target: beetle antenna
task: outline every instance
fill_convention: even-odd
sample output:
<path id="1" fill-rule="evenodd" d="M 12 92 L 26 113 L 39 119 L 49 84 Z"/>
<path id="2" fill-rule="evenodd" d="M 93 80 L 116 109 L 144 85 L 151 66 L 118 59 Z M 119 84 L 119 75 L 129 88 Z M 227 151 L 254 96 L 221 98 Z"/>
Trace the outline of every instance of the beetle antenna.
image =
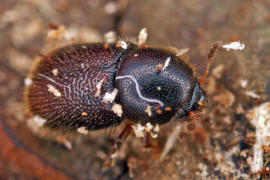
<path id="1" fill-rule="evenodd" d="M 211 48 L 209 53 L 208 54 L 208 60 L 205 72 L 204 72 L 203 76 L 198 78 L 198 79 L 200 83 L 204 83 L 206 80 L 209 74 L 210 65 L 213 58 L 217 50 L 221 47 L 221 43 L 219 42 L 215 42 L 217 43 L 214 43 L 212 48 Z"/>

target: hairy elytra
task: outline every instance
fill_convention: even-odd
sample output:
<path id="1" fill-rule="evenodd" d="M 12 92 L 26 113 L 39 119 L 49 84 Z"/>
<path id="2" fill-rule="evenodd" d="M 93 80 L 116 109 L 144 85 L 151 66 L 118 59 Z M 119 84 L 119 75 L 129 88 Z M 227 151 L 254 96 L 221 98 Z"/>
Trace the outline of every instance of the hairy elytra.
<path id="1" fill-rule="evenodd" d="M 207 98 L 205 92 L 201 88 L 196 77 L 191 67 L 173 53 L 163 49 L 140 47 L 130 42 L 121 41 L 125 44 L 116 43 L 108 44 L 97 43 L 93 44 L 80 44 L 68 46 L 57 50 L 41 58 L 30 73 L 29 77 L 32 83 L 26 87 L 25 94 L 25 100 L 30 113 L 34 116 L 37 115 L 46 120 L 46 125 L 57 128 L 76 129 L 84 126 L 87 130 L 95 130 L 118 125 L 124 120 L 128 119 L 144 125 L 148 123 L 154 125 L 167 123 L 174 116 L 180 118 L 186 115 L 191 111 L 196 111 L 204 105 Z"/>

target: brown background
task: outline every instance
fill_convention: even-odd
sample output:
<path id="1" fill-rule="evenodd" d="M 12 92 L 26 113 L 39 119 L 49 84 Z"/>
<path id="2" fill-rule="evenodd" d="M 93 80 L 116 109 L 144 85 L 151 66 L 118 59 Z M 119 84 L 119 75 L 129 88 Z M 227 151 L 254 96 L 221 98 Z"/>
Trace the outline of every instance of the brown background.
<path id="1" fill-rule="evenodd" d="M 49 179 L 45 174 L 58 172 L 65 174 L 62 170 L 72 175 L 74 179 L 128 179 L 132 173 L 135 179 L 198 179 L 202 178 L 215 179 L 222 179 L 229 177 L 236 179 L 244 178 L 249 176 L 255 178 L 250 173 L 248 158 L 252 156 L 255 131 L 246 118 L 246 112 L 250 109 L 269 99 L 270 75 L 270 1 L 266 0 L 161 0 L 121 0 L 117 1 L 101 0 L 12 0 L 0 0 L 0 108 L 2 127 L 0 134 L 8 142 L 0 143 L 0 179 Z M 160 135 L 157 140 L 158 148 L 156 154 L 153 150 L 143 151 L 139 140 L 132 135 L 123 146 L 115 167 L 102 171 L 102 165 L 111 145 L 106 139 L 105 133 L 91 133 L 88 137 L 81 135 L 74 135 L 70 138 L 74 148 L 70 151 L 55 141 L 38 137 L 27 127 L 24 113 L 23 96 L 24 80 L 38 52 L 43 52 L 48 46 L 46 36 L 50 23 L 64 25 L 74 37 L 74 42 L 102 40 L 104 33 L 113 30 L 117 31 L 122 38 L 135 38 L 142 27 L 147 27 L 149 35 L 148 43 L 157 46 L 174 46 L 178 48 L 190 48 L 188 53 L 191 64 L 195 64 L 199 73 L 203 72 L 209 50 L 215 41 L 226 41 L 240 40 L 247 45 L 243 52 L 227 52 L 223 50 L 219 51 L 212 66 L 213 72 L 204 88 L 208 90 L 209 96 L 209 106 L 203 120 L 201 134 L 205 134 L 206 140 L 201 142 L 196 133 L 183 132 L 164 161 L 160 162 L 158 156 L 162 152 L 166 139 L 179 121 L 174 120 L 163 126 Z M 114 3 L 119 7 L 113 14 L 108 14 L 105 7 L 110 3 Z M 258 94 L 261 98 L 251 98 L 244 93 L 249 90 Z M 37 163 L 36 167 L 41 171 L 33 170 L 24 164 Z M 40 156 L 43 160 L 39 162 L 33 162 L 32 156 Z M 52 169 L 45 172 L 42 164 L 48 164 Z M 241 80 L 247 80 L 247 87 L 241 87 Z M 6 147 L 9 141 L 15 143 L 15 147 Z M 15 155 L 24 153 L 16 150 L 17 147 L 29 155 Z M 265 153 L 265 164 L 268 164 L 268 154 Z"/>

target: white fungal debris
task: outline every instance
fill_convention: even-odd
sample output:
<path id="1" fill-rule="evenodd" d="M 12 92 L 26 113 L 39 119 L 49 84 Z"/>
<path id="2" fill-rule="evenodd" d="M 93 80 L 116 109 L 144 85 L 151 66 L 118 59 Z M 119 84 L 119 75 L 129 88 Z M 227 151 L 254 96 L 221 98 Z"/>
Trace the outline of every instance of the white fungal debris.
<path id="1" fill-rule="evenodd" d="M 123 112 L 122 107 L 120 104 L 117 104 L 115 103 L 112 108 L 112 110 L 117 116 L 122 117 Z"/>
<path id="2" fill-rule="evenodd" d="M 123 49 L 127 49 L 128 45 L 128 43 L 126 43 L 126 42 L 122 40 L 121 42 L 120 40 L 120 45 Z"/>
<path id="3" fill-rule="evenodd" d="M 175 55 L 178 56 L 180 56 L 188 52 L 189 50 L 189 48 L 183 48 L 185 49 L 181 49 L 177 50 Z"/>
<path id="4" fill-rule="evenodd" d="M 68 150 L 72 150 L 72 143 L 68 140 L 66 136 L 62 135 L 60 135 L 56 137 L 56 141 L 59 142 L 59 143 L 64 145 Z"/>
<path id="5" fill-rule="evenodd" d="M 251 164 L 251 169 L 253 173 L 256 173 L 263 168 L 263 152 L 262 145 L 270 145 L 270 102 L 266 102 L 252 109 L 248 112 L 247 117 L 256 129 L 256 141 L 253 148 L 254 148 L 253 161 Z"/>
<path id="6" fill-rule="evenodd" d="M 61 93 L 52 85 L 48 84 L 47 83 L 48 91 L 54 94 L 54 96 L 59 97 L 61 97 Z"/>
<path id="7" fill-rule="evenodd" d="M 150 118 L 152 115 L 151 106 L 147 105 L 145 112 L 147 113 Z"/>
<path id="8" fill-rule="evenodd" d="M 246 91 L 245 93 L 246 95 L 255 99 L 259 99 L 261 97 L 253 91 Z"/>
<path id="9" fill-rule="evenodd" d="M 207 172 L 208 168 L 207 165 L 202 163 L 199 163 L 198 166 L 201 171 L 202 172 L 196 172 L 196 175 L 198 175 L 202 177 L 207 177 L 208 175 L 208 170 Z"/>
<path id="10" fill-rule="evenodd" d="M 118 156 L 118 152 L 116 152 L 110 155 L 112 156 L 109 156 L 113 159 L 117 157 Z"/>
<path id="11" fill-rule="evenodd" d="M 109 15 L 114 14 L 117 10 L 117 6 L 116 2 L 108 2 L 104 7 L 104 9 L 105 13 Z"/>
<path id="12" fill-rule="evenodd" d="M 147 39 L 148 33 L 147 34 L 147 29 L 146 28 L 142 28 L 139 33 L 138 38 L 138 45 L 141 46 L 145 44 Z"/>
<path id="13" fill-rule="evenodd" d="M 240 85 L 242 88 L 246 88 L 248 83 L 248 81 L 246 80 L 242 80 L 244 79 L 240 80 Z"/>
<path id="14" fill-rule="evenodd" d="M 145 125 L 145 131 L 147 132 L 151 132 L 154 126 L 149 122 Z"/>
<path id="15" fill-rule="evenodd" d="M 171 58 L 172 57 L 168 57 L 165 62 L 163 66 L 162 71 L 164 71 L 169 65 Z"/>
<path id="16" fill-rule="evenodd" d="M 144 137 L 144 134 L 145 126 L 143 126 L 139 123 L 135 124 L 137 125 L 132 125 L 133 130 L 137 138 L 138 137 Z"/>
<path id="17" fill-rule="evenodd" d="M 235 41 L 227 44 L 222 45 L 222 48 L 226 49 L 228 51 L 232 49 L 233 50 L 240 50 L 240 51 L 244 49 L 245 48 L 245 44 L 241 44 L 241 42 L 239 41 Z"/>
<path id="18" fill-rule="evenodd" d="M 115 88 L 111 93 L 107 92 L 105 94 L 103 98 L 103 101 L 112 103 L 115 99 L 118 92 L 118 89 Z"/>
<path id="19" fill-rule="evenodd" d="M 105 79 L 104 77 L 100 82 L 97 83 L 96 88 L 95 97 L 98 97 L 100 94 L 102 85 Z"/>
<path id="20" fill-rule="evenodd" d="M 67 30 L 66 29 L 65 27 L 61 25 L 62 26 L 60 26 L 56 29 L 50 29 L 47 33 L 47 38 L 50 39 L 57 39 L 61 38 L 65 35 Z"/>
<path id="21" fill-rule="evenodd" d="M 148 102 L 157 103 L 162 107 L 164 104 L 162 101 L 155 99 L 147 98 L 142 95 L 140 91 L 139 85 L 137 81 L 133 76 L 129 75 L 126 75 L 122 76 L 118 76 L 117 75 L 116 80 L 127 78 L 130 78 L 135 84 L 136 90 L 138 94 L 139 97 L 144 100 Z"/>
<path id="22" fill-rule="evenodd" d="M 52 72 L 53 76 L 57 76 L 58 72 L 58 69 L 53 69 Z"/>
<path id="23" fill-rule="evenodd" d="M 29 86 L 32 85 L 33 82 L 31 78 L 25 78 L 24 81 L 25 86 Z"/>
<path id="24" fill-rule="evenodd" d="M 181 131 L 181 126 L 179 125 L 177 125 L 173 131 L 167 139 L 164 150 L 163 151 L 160 157 L 161 162 L 162 161 L 173 147 L 175 143 L 179 136 L 179 134 Z"/>
<path id="25" fill-rule="evenodd" d="M 83 126 L 83 127 L 78 128 L 77 131 L 78 132 L 82 134 L 88 134 L 88 130 L 86 129 L 87 128 Z"/>
<path id="26" fill-rule="evenodd" d="M 137 125 L 132 125 L 133 130 L 137 138 L 138 137 L 144 137 L 146 132 L 149 133 L 150 133 L 150 135 L 154 138 L 156 138 L 158 135 L 158 133 L 160 129 L 159 130 L 159 125 L 157 124 L 154 126 L 150 123 L 149 122 L 145 125 L 144 126 L 139 123 L 135 124 Z"/>
<path id="27" fill-rule="evenodd" d="M 105 42 L 110 43 L 114 43 L 116 40 L 116 33 L 114 31 L 110 31 L 104 34 Z"/>
<path id="28" fill-rule="evenodd" d="M 48 121 L 46 119 L 39 117 L 41 116 L 35 115 L 32 119 L 33 119 L 33 122 L 36 123 L 34 124 L 38 126 L 36 127 L 41 127 Z"/>
<path id="29" fill-rule="evenodd" d="M 159 126 L 157 123 L 153 129 L 152 129 L 150 133 L 152 137 L 152 138 L 156 138 L 157 137 L 160 130 Z"/>
<path id="30" fill-rule="evenodd" d="M 81 45 L 81 48 L 86 49 L 88 49 L 87 46 L 83 45 Z"/>

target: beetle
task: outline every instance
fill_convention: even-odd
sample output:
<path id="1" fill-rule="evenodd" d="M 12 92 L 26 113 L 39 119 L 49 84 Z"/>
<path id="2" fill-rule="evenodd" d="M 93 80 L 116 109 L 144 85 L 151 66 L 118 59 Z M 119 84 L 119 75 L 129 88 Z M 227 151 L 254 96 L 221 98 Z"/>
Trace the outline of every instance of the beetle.
<path id="1" fill-rule="evenodd" d="M 143 43 L 134 43 L 122 40 L 114 43 L 91 43 L 77 44 L 64 47 L 42 56 L 38 59 L 29 74 L 29 82 L 25 89 L 25 100 L 27 109 L 30 114 L 50 127 L 59 129 L 72 130 L 76 129 L 80 132 L 91 130 L 103 129 L 117 126 L 128 119 L 132 123 L 128 123 L 119 136 L 116 141 L 113 152 L 115 152 L 122 142 L 130 133 L 133 127 L 137 136 L 142 137 L 147 133 L 151 133 L 152 137 L 156 137 L 159 130 L 159 126 L 168 122 L 174 117 L 181 118 L 203 109 L 207 103 L 207 95 L 200 85 L 206 78 L 208 74 L 210 62 L 219 45 L 215 44 L 208 56 L 208 62 L 207 69 L 202 78 L 196 77 L 194 72 L 190 65 L 188 64 L 173 52 L 165 49 L 148 47 Z M 137 132 L 133 123 L 137 125 Z"/>

